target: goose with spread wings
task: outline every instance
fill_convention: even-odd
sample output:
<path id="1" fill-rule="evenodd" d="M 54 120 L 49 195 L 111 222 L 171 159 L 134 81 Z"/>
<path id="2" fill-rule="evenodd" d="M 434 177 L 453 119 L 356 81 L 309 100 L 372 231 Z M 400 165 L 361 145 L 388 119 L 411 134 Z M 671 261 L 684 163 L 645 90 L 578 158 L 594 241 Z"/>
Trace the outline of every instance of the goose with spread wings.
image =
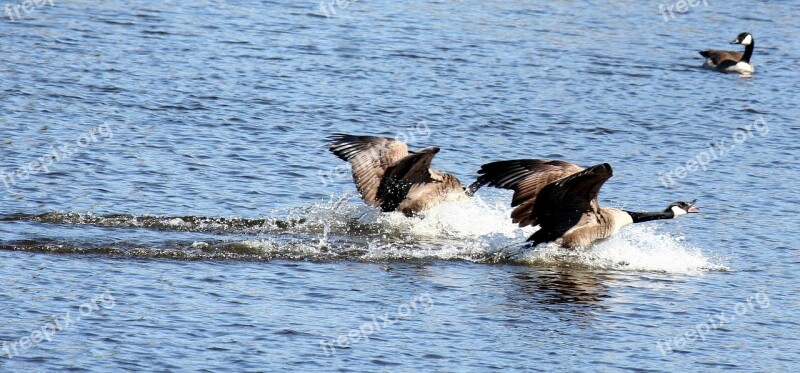
<path id="1" fill-rule="evenodd" d="M 466 198 L 467 192 L 459 180 L 453 175 L 437 171 L 431 168 L 431 160 L 441 150 L 437 147 L 430 147 L 415 151 L 409 151 L 406 143 L 391 138 L 372 136 L 358 136 L 343 134 L 335 134 L 330 137 L 329 150 L 341 159 L 352 164 L 352 175 L 358 191 L 365 203 L 372 206 L 379 207 L 385 212 L 400 211 L 409 217 L 446 200 L 456 200 Z"/>
<path id="2" fill-rule="evenodd" d="M 693 204 L 697 201 L 672 203 L 662 212 L 634 212 L 599 206 L 597 196 L 602 185 L 613 175 L 611 166 L 607 163 L 596 165 L 585 169 L 570 163 L 558 160 L 522 159 L 493 162 L 483 165 L 480 170 L 478 180 L 469 188 L 474 191 L 485 185 L 514 191 L 512 202 L 512 221 L 520 226 L 537 226 L 541 227 L 527 240 L 534 245 L 554 241 L 564 248 L 585 248 L 597 241 L 611 237 L 626 225 L 660 219 L 669 219 L 690 213 L 695 213 L 700 210 Z"/>

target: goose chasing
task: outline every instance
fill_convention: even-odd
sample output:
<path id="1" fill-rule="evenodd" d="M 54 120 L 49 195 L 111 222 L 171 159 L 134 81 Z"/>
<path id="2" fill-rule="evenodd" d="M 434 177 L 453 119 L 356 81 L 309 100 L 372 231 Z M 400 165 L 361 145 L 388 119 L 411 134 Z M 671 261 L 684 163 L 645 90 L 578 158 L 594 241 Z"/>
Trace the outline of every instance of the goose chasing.
<path id="1" fill-rule="evenodd" d="M 356 187 L 364 202 L 371 206 L 380 207 L 383 212 L 399 211 L 408 216 L 412 216 L 439 203 L 449 200 L 465 199 L 470 194 L 455 176 L 431 169 L 431 160 L 440 151 L 439 147 L 430 147 L 415 151 L 409 151 L 406 143 L 391 138 L 372 136 L 357 136 L 345 134 L 335 134 L 330 137 L 329 150 L 339 158 L 351 164 L 353 177 Z"/>
<path id="2" fill-rule="evenodd" d="M 662 219 L 670 219 L 680 216 L 699 212 L 699 208 L 693 204 L 697 201 L 671 203 L 664 211 L 646 212 L 634 212 L 613 208 L 598 206 L 598 193 L 603 184 L 613 175 L 611 165 L 604 163 L 584 169 L 571 163 L 559 160 L 521 159 L 494 162 L 483 165 L 479 171 L 479 178 L 469 189 L 476 190 L 485 185 L 514 191 L 511 206 L 515 207 L 511 214 L 512 221 L 520 226 L 537 226 L 541 227 L 528 240 L 533 246 L 547 242 L 555 242 L 563 248 L 586 248 L 597 241 L 611 237 L 626 225 Z"/>

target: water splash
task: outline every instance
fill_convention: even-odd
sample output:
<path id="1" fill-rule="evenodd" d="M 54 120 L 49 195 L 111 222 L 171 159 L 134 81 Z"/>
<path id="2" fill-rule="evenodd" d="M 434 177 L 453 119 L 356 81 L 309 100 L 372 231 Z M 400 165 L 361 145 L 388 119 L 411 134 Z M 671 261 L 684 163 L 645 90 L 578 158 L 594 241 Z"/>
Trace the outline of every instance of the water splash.
<path id="1" fill-rule="evenodd" d="M 539 266 L 568 266 L 629 271 L 655 271 L 677 273 L 728 270 L 720 258 L 712 259 L 680 237 L 658 231 L 664 223 L 653 223 L 626 227 L 617 235 L 586 250 L 578 251 L 558 248 L 553 244 L 524 249 L 525 240 L 536 230 L 530 227 L 521 228 L 512 223 L 509 217 L 511 209 L 505 199 L 489 200 L 479 197 L 439 205 L 415 217 L 407 217 L 400 213 L 383 213 L 356 200 L 355 195 L 331 195 L 329 200 L 298 207 L 269 212 L 268 217 L 258 219 L 198 217 L 163 217 L 120 215 L 98 216 L 56 212 L 37 215 L 16 214 L 0 218 L 5 221 L 26 221 L 56 224 L 84 230 L 93 227 L 123 229 L 152 229 L 163 242 L 159 244 L 135 242 L 141 233 L 129 233 L 128 241 L 98 242 L 77 242 L 56 238 L 33 242 L 4 242 L 2 249 L 73 253 L 90 253 L 141 257 L 145 256 L 196 259 L 272 260 L 276 259 L 382 261 L 407 260 L 463 260 L 485 263 L 508 263 Z M 187 242 L 170 238 L 170 231 L 193 235 L 204 233 L 204 237 Z"/>
<path id="2" fill-rule="evenodd" d="M 585 267 L 631 271 L 652 271 L 676 273 L 694 273 L 702 271 L 726 271 L 730 269 L 722 263 L 722 258 L 708 258 L 700 249 L 689 244 L 682 238 L 658 231 L 658 224 L 643 225 L 626 227 L 618 234 L 605 241 L 597 243 L 588 250 L 577 251 L 559 248 L 552 244 L 540 246 L 537 250 L 525 253 L 522 259 L 525 262 L 537 265 L 547 264 L 554 265 L 569 265 Z"/>
<path id="3" fill-rule="evenodd" d="M 438 205 L 424 212 L 417 217 L 408 218 L 399 213 L 385 214 L 379 217 L 378 223 L 389 226 L 401 228 L 408 233 L 418 237 L 439 238 L 475 238 L 488 235 L 500 235 L 508 237 L 527 237 L 536 230 L 530 227 L 520 228 L 511 222 L 509 217 L 511 210 L 506 201 L 490 202 L 477 196 L 466 200 L 452 202 Z"/>

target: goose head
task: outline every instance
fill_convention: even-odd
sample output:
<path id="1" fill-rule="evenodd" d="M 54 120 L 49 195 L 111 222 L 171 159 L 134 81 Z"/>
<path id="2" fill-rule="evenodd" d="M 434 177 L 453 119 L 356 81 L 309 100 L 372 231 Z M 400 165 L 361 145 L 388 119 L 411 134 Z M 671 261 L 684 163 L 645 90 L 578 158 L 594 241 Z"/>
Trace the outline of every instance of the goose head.
<path id="1" fill-rule="evenodd" d="M 684 215 L 691 213 L 698 213 L 700 209 L 694 205 L 697 200 L 695 200 L 688 202 L 681 201 L 675 202 L 669 205 L 665 211 L 666 212 L 672 212 L 674 216 L 673 217 Z"/>
<path id="2" fill-rule="evenodd" d="M 740 33 L 737 37 L 731 44 L 737 44 L 746 45 L 744 46 L 750 45 L 753 43 L 753 39 L 752 35 L 748 32 L 742 32 L 744 33 Z"/>

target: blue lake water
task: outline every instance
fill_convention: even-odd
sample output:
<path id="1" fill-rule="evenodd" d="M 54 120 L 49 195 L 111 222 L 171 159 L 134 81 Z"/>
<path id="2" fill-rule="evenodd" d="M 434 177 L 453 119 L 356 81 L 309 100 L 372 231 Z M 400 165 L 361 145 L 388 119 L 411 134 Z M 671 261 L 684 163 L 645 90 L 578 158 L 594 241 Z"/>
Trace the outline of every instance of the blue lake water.
<path id="1" fill-rule="evenodd" d="M 800 64 L 797 59 L 800 3 L 700 2 L 686 12 L 659 13 L 659 2 L 377 1 L 340 2 L 202 1 L 56 1 L 13 12 L 0 21 L 0 109 L 0 372 L 157 370 L 162 371 L 576 371 L 797 371 L 800 357 L 798 251 Z M 510 192 L 487 188 L 467 202 L 441 205 L 417 218 L 376 212 L 359 201 L 345 164 L 328 152 L 324 139 L 334 132 L 391 136 L 407 140 L 411 147 L 441 146 L 433 165 L 470 184 L 482 163 L 513 158 L 562 159 L 586 166 L 608 161 L 616 172 L 600 193 L 601 204 L 633 210 L 661 210 L 673 201 L 698 199 L 701 214 L 634 226 L 582 253 L 545 246 L 508 256 L 534 229 L 515 227 L 509 217 Z M 728 43 L 744 30 L 754 34 L 756 73 L 748 78 L 702 70 L 699 49 L 742 49 Z"/>

